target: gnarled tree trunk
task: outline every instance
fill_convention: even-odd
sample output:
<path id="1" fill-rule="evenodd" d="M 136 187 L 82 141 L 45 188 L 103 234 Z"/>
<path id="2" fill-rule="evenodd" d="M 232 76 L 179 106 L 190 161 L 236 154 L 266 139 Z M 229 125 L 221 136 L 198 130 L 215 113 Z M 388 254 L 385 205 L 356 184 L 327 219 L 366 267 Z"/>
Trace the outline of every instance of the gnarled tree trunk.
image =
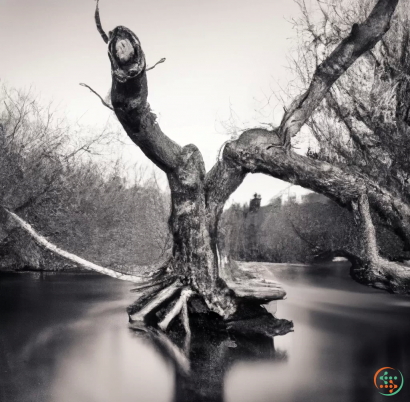
<path id="1" fill-rule="evenodd" d="M 153 162 L 167 174 L 172 196 L 172 209 L 170 224 L 174 241 L 172 271 L 184 284 L 202 297 L 209 309 L 228 319 L 238 313 L 238 299 L 220 277 L 217 244 L 218 223 L 224 204 L 230 195 L 240 185 L 247 173 L 260 172 L 298 184 L 324 194 L 349 207 L 358 201 L 362 222 L 367 225 L 363 235 L 364 243 L 368 245 L 374 229 L 363 212 L 368 199 L 375 209 L 391 221 L 406 240 L 410 243 L 410 207 L 398 194 L 387 191 L 357 170 L 342 168 L 298 155 L 290 150 L 290 142 L 326 95 L 333 83 L 364 53 L 372 48 L 389 28 L 390 20 L 398 0 L 379 0 L 368 17 L 362 24 L 353 26 L 350 34 L 317 69 L 308 90 L 293 102 L 283 118 L 281 125 L 274 131 L 255 129 L 244 132 L 238 139 L 226 145 L 222 159 L 206 174 L 201 154 L 195 145 L 179 146 L 162 132 L 147 101 L 148 92 L 145 57 L 140 42 L 134 33 L 125 27 L 116 27 L 108 38 L 102 33 L 103 40 L 107 42 L 113 77 L 111 100 L 114 111 L 129 136 Z M 374 261 L 377 250 L 372 247 L 364 247 L 365 258 L 357 261 Z M 398 286 L 385 284 L 385 288 L 396 291 Z M 409 288 L 407 281 L 399 290 L 408 292 Z M 97 22 L 101 34 L 102 30 L 97 9 Z M 379 285 L 368 276 L 368 283 Z"/>
<path id="2" fill-rule="evenodd" d="M 147 101 L 148 94 L 145 57 L 138 39 L 135 34 L 125 27 L 117 27 L 111 32 L 108 47 L 113 79 L 111 95 L 112 106 L 119 120 L 129 136 L 153 162 L 167 174 L 171 193 L 172 208 L 169 223 L 174 240 L 172 253 L 173 257 L 170 270 L 184 285 L 203 298 L 208 308 L 226 320 L 236 315 L 238 308 L 238 299 L 220 276 L 217 243 L 217 232 L 218 224 L 225 202 L 246 176 L 247 170 L 228 161 L 221 161 L 207 175 L 201 153 L 195 145 L 188 145 L 182 148 L 163 134 Z M 285 292 L 276 286 L 272 291 L 271 299 L 282 298 Z"/>

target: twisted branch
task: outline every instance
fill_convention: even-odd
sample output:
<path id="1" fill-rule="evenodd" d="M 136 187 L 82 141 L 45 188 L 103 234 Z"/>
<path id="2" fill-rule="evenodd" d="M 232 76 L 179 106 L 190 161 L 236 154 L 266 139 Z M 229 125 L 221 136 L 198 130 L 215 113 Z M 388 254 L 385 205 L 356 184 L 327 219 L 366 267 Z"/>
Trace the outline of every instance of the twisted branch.
<path id="1" fill-rule="evenodd" d="M 109 40 L 108 37 L 104 31 L 102 27 L 99 12 L 99 0 L 97 0 L 96 3 L 95 17 L 95 21 L 97 29 L 105 43 L 108 43 Z"/>
<path id="2" fill-rule="evenodd" d="M 145 69 L 147 70 L 144 71 L 148 71 L 154 69 L 157 65 L 165 62 L 166 60 L 166 58 L 161 58 L 159 61 L 152 66 Z"/>
<path id="3" fill-rule="evenodd" d="M 317 67 L 310 85 L 306 92 L 294 100 L 289 108 L 286 112 L 279 127 L 279 134 L 286 148 L 289 149 L 291 138 L 296 135 L 312 114 L 321 102 L 335 81 L 363 54 L 374 46 L 390 28 L 390 23 L 391 17 L 397 5 L 398 0 L 379 0 L 366 20 L 361 24 L 354 24 L 348 37 L 344 39 L 328 57 Z"/>

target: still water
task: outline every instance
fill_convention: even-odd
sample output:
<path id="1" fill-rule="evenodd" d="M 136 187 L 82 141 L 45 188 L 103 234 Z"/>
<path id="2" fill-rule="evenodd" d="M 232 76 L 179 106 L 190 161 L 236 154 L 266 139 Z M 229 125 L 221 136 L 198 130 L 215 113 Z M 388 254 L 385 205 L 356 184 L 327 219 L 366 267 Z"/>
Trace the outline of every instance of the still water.
<path id="1" fill-rule="evenodd" d="M 181 374 L 169 358 L 150 339 L 128 329 L 125 307 L 133 301 L 132 284 L 93 274 L 42 273 L 0 274 L 0 402 L 185 402 L 214 401 L 218 402 L 347 401 L 367 402 L 386 400 L 373 385 L 373 376 L 379 368 L 387 366 L 399 369 L 404 374 L 404 386 L 400 393 L 392 397 L 392 401 L 410 401 L 410 298 L 394 296 L 356 284 L 349 278 L 347 265 L 312 266 L 268 264 L 260 272 L 267 276 L 281 281 L 288 293 L 288 299 L 268 306 L 278 317 L 293 320 L 296 331 L 268 342 L 262 339 L 237 342 L 209 340 L 206 344 L 193 344 L 191 351 L 191 374 Z"/>

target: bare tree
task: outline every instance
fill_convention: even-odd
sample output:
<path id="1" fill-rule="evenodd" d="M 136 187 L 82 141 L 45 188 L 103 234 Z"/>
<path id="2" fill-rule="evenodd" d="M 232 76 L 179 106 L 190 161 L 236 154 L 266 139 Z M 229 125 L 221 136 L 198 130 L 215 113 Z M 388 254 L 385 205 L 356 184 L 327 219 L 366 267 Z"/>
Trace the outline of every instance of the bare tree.
<path id="1" fill-rule="evenodd" d="M 70 167 L 79 165 L 83 155 L 92 152 L 95 145 L 112 136 L 108 130 L 103 130 L 99 133 L 75 142 L 69 138 L 77 138 L 80 130 L 85 130 L 79 127 L 77 132 L 75 125 L 69 123 L 62 117 L 57 108 L 52 102 L 42 106 L 39 97 L 32 88 L 26 90 L 10 88 L 6 85 L 2 85 L 0 92 L 0 204 L 24 216 L 29 216 L 42 203 L 49 198 L 58 194 L 65 188 L 69 174 Z M 4 222 L 0 222 L 0 243 L 3 253 L 8 250 L 21 257 L 23 263 L 30 260 L 29 256 L 37 253 L 27 253 L 26 258 L 24 251 L 28 242 L 12 230 L 8 230 Z M 32 266 L 38 266 L 39 258 L 31 258 Z M 34 252 L 33 247 L 28 248 Z"/>
<path id="2" fill-rule="evenodd" d="M 404 245 L 403 256 L 409 248 L 407 205 L 409 201 L 409 144 L 408 140 L 410 120 L 408 115 L 409 105 L 409 41 L 410 15 L 406 2 L 399 2 L 390 30 L 375 47 L 366 52 L 333 86 L 307 123 L 310 130 L 318 145 L 307 152 L 312 159 L 339 166 L 348 171 L 355 170 L 361 177 L 370 179 L 366 186 L 373 218 L 377 220 L 379 228 L 389 229 L 399 235 Z M 316 68 L 330 53 L 355 21 L 364 21 L 375 1 L 367 0 L 359 3 L 328 1 L 316 1 L 316 9 L 309 9 L 304 1 L 299 0 L 302 17 L 294 22 L 299 35 L 298 57 L 293 62 L 293 66 L 303 86 L 307 85 Z M 407 271 L 402 267 L 396 267 L 400 279 L 386 281 L 382 275 L 378 278 L 362 271 L 354 271 L 352 276 L 364 283 L 371 284 L 376 281 L 379 287 L 383 287 L 393 292 L 407 292 Z M 386 275 L 394 269 L 391 263 L 378 257 L 375 272 L 383 272 L 382 266 L 387 266 Z M 334 199 L 354 212 L 357 221 L 357 203 L 339 198 Z M 373 239 L 379 253 L 386 236 L 379 238 L 379 244 Z M 352 252 L 353 247 L 347 243 L 342 252 Z M 366 261 L 366 256 L 356 250 L 353 254 Z M 387 198 L 375 193 L 372 188 L 378 188 Z"/>
<path id="3" fill-rule="evenodd" d="M 120 149 L 117 140 L 117 130 L 107 123 L 101 128 L 90 128 L 78 122 L 67 121 L 55 105 L 43 102 L 33 89 L 16 89 L 3 85 L 0 91 L 0 203 L 24 219 L 29 219 L 44 236 L 52 238 L 56 243 L 88 259 L 123 272 L 134 273 L 134 264 L 136 260 L 146 264 L 156 260 L 162 254 L 169 232 L 167 228 L 169 202 L 155 182 L 154 177 L 148 180 L 149 175 L 137 167 L 125 177 L 125 165 L 114 155 L 107 157 L 100 153 L 109 145 Z M 37 247 L 29 237 L 22 234 L 21 230 L 9 230 L 6 224 L 0 220 L 0 250 L 2 257 L 1 266 L 7 269 L 68 269 L 77 267 L 64 260 L 52 257 Z M 139 248 L 134 247 L 133 243 L 139 243 Z M 125 238 L 134 240 L 126 243 Z"/>
<path id="4" fill-rule="evenodd" d="M 262 173 L 291 182 L 327 195 L 345 205 L 354 206 L 362 229 L 363 254 L 357 257 L 355 275 L 358 280 L 396 292 L 409 292 L 409 271 L 380 258 L 376 249 L 374 229 L 369 211 L 369 204 L 386 215 L 403 235 L 410 241 L 410 207 L 401 194 L 383 186 L 360 170 L 299 155 L 291 150 L 291 140 L 308 120 L 334 84 L 359 57 L 373 48 L 388 30 L 398 0 L 378 0 L 366 19 L 359 24 L 354 24 L 350 32 L 317 68 L 307 90 L 293 101 L 286 111 L 279 127 L 275 129 L 250 129 L 241 134 L 238 139 L 226 144 L 221 158 L 210 171 L 206 172 L 201 153 L 195 145 L 180 146 L 162 132 L 147 100 L 148 91 L 145 56 L 138 37 L 126 27 L 118 26 L 106 36 L 101 26 L 97 4 L 96 17 L 97 27 L 108 48 L 112 74 L 111 103 L 117 117 L 128 135 L 150 160 L 166 173 L 171 191 L 171 214 L 169 222 L 173 239 L 172 251 L 168 259 L 145 286 L 153 286 L 131 311 L 134 326 L 180 293 L 180 302 L 165 308 L 159 327 L 165 331 L 171 320 L 179 314 L 186 332 L 190 334 L 187 309 L 187 300 L 195 296 L 203 301 L 206 308 L 222 317 L 230 328 L 241 328 L 234 320 L 247 318 L 251 326 L 261 333 L 273 335 L 289 332 L 291 324 L 284 320 L 277 320 L 256 308 L 256 304 L 284 297 L 284 292 L 277 284 L 253 280 L 238 284 L 226 283 L 220 276 L 221 267 L 217 247 L 218 225 L 225 202 L 242 182 L 248 173 Z M 21 225 L 46 247 L 69 258 L 75 257 L 55 248 L 38 235 L 15 214 L 8 214 L 11 220 Z M 134 280 L 138 279 L 116 274 L 83 261 L 84 266 L 125 279 Z"/>

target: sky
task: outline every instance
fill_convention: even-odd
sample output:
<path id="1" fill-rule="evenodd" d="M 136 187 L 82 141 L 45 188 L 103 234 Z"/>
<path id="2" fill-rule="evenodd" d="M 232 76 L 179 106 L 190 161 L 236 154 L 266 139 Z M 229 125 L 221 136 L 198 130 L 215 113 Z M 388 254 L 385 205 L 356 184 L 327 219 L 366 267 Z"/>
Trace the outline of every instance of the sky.
<path id="1" fill-rule="evenodd" d="M 181 145 L 193 143 L 201 150 L 208 170 L 215 162 L 221 145 L 230 138 L 231 127 L 248 128 L 266 122 L 279 124 L 282 110 L 273 93 L 279 86 L 285 87 L 292 78 L 287 59 L 296 35 L 289 20 L 299 14 L 296 4 L 290 0 L 99 0 L 102 25 L 106 32 L 118 25 L 126 26 L 135 32 L 140 39 L 149 67 L 163 57 L 167 60 L 148 73 L 149 99 L 152 108 L 159 117 L 160 126 L 166 134 Z M 109 110 L 93 95 L 78 83 L 85 82 L 104 97 L 109 91 L 111 83 L 110 67 L 106 46 L 96 30 L 94 22 L 95 0 L 0 0 L 0 44 L 2 51 L 0 66 L 0 80 L 18 88 L 33 85 L 44 99 L 52 99 L 61 106 L 70 120 L 80 119 L 83 124 L 100 127 L 114 118 Z M 262 205 L 289 184 L 263 175 L 248 175 L 242 186 L 232 195 L 230 202 L 247 202 L 255 192 L 262 194 Z M 120 153 L 126 159 L 150 166 L 152 165 L 135 145 L 129 142 L 127 146 L 113 149 L 113 153 Z"/>

